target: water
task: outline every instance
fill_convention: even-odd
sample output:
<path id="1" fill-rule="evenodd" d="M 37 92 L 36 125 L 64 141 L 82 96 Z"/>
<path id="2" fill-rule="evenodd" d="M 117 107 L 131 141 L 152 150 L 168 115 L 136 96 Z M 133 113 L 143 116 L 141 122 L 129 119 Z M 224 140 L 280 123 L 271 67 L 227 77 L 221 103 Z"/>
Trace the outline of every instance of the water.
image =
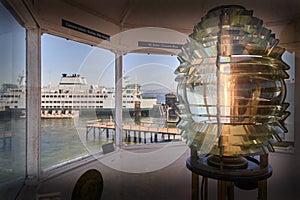
<path id="1" fill-rule="evenodd" d="M 106 137 L 106 133 L 105 131 L 99 134 L 99 130 L 95 130 L 95 138 L 93 130 L 89 131 L 88 138 L 86 134 L 87 132 L 86 125 L 87 121 L 98 119 L 92 112 L 89 116 L 89 114 L 82 115 L 79 117 L 72 119 L 43 119 L 41 123 L 41 132 L 42 136 L 41 151 L 41 165 L 42 169 L 44 169 L 63 162 L 82 156 L 89 154 L 94 154 L 98 152 L 102 151 L 102 145 L 113 141 L 113 130 L 110 129 L 109 138 Z M 140 122 L 145 122 L 153 125 L 162 127 L 166 126 L 165 122 L 165 118 L 142 117 Z M 123 122 L 127 124 L 135 124 L 135 120 L 128 116 L 124 115 Z M 110 116 L 103 116 L 101 120 L 104 121 L 110 121 Z M 125 143 L 130 145 L 134 143 Z"/>
<path id="2" fill-rule="evenodd" d="M 85 115 L 71 119 L 41 119 L 41 135 L 42 139 L 41 148 L 41 165 L 42 169 L 44 169 L 63 162 L 83 156 L 96 153 L 102 150 L 101 146 L 110 141 L 105 138 L 103 134 L 96 138 L 92 138 L 90 133 L 88 139 L 86 136 L 86 122 L 90 120 L 94 120 L 97 118 L 92 115 Z"/>
<path id="3" fill-rule="evenodd" d="M 41 122 L 41 168 L 43 169 L 51 166 L 74 158 L 80 156 L 87 154 L 88 152 L 84 147 L 82 141 L 81 141 L 78 133 L 73 119 L 42 119 Z"/>
<path id="4" fill-rule="evenodd" d="M 98 130 L 95 131 L 95 138 L 92 129 L 89 133 L 87 138 L 86 135 L 86 122 L 88 121 L 97 119 L 94 113 L 82 115 L 73 119 L 42 119 L 41 122 L 41 169 L 44 170 L 55 165 L 83 156 L 96 153 L 102 151 L 102 145 L 113 141 L 112 135 L 112 129 L 110 132 L 110 137 L 106 139 L 106 132 L 99 134 Z M 14 177 L 25 177 L 25 162 L 26 142 L 25 138 L 26 132 L 26 119 L 12 119 L 5 121 L 0 121 L 0 134 L 7 132 L 12 134 L 8 138 L 5 144 L 3 139 L 0 139 L 0 183 L 6 180 L 10 180 Z M 152 117 L 143 117 L 139 120 L 153 126 L 165 127 L 166 125 L 164 116 L 156 118 Z M 125 114 L 123 118 L 123 122 L 129 124 L 135 124 L 135 120 L 127 115 Z M 109 121 L 110 116 L 105 116 L 100 120 L 105 121 Z M 127 141 L 126 145 L 131 145 L 134 143 L 128 143 Z M 11 143 L 7 142 L 10 140 Z"/>
<path id="5" fill-rule="evenodd" d="M 25 176 L 25 147 L 25 119 L 12 119 L 10 120 L 1 120 L 0 123 L 0 162 L 0 183 L 7 180 L 11 180 L 11 179 Z"/>

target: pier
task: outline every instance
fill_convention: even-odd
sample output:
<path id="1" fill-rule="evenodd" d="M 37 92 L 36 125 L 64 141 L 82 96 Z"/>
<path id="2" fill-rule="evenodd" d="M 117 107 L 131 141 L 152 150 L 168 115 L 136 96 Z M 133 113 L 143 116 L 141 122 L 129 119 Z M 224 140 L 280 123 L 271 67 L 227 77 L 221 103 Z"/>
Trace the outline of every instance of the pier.
<path id="1" fill-rule="evenodd" d="M 150 143 L 157 142 L 164 142 L 173 140 L 177 139 L 181 139 L 180 129 L 177 128 L 159 127 L 155 123 L 142 122 L 138 125 L 132 124 L 123 124 L 122 127 L 123 133 L 125 136 L 124 141 L 127 142 L 142 143 L 142 139 L 145 144 L 149 141 Z M 103 122 L 100 120 L 95 120 L 91 121 L 88 121 L 86 127 L 86 139 L 92 131 L 94 139 L 96 138 L 96 130 L 98 130 L 99 138 L 101 133 L 105 133 L 107 139 L 111 137 L 114 141 L 115 123 L 111 121 L 109 122 Z"/>

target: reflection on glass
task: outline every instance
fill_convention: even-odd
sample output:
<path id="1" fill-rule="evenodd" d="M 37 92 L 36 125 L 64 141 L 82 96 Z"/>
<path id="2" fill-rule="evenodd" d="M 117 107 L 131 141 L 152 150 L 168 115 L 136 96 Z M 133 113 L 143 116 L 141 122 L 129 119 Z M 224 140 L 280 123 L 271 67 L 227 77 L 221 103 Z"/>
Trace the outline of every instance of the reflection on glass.
<path id="1" fill-rule="evenodd" d="M 0 67 L 1 71 L 0 76 L 0 123 L 0 185 L 10 181 L 14 181 L 20 178 L 25 178 L 25 121 L 24 117 L 25 109 L 25 83 L 23 78 L 26 64 L 25 57 L 26 53 L 25 46 L 25 28 L 21 27 L 14 18 L 0 2 L 0 58 L 1 62 Z M 1 199 L 13 199 L 16 194 L 15 191 L 10 190 L 0 191 Z"/>
<path id="2" fill-rule="evenodd" d="M 289 67 L 281 59 L 284 49 L 277 46 L 278 41 L 270 31 L 262 26 L 262 21 L 252 16 L 252 11 L 248 11 L 238 5 L 212 9 L 195 28 L 188 43 L 183 46 L 182 51 L 179 55 L 180 65 L 176 71 L 179 83 L 178 90 L 178 97 L 181 102 L 182 114 L 182 120 L 178 127 L 183 128 L 183 134 L 191 148 L 195 149 L 203 153 L 208 153 L 217 155 L 221 154 L 225 156 L 257 154 L 262 154 L 273 150 L 272 142 L 280 139 L 279 134 L 287 131 L 282 121 L 290 114 L 286 111 L 288 104 L 284 103 L 286 92 L 284 79 L 288 78 L 286 71 Z"/>

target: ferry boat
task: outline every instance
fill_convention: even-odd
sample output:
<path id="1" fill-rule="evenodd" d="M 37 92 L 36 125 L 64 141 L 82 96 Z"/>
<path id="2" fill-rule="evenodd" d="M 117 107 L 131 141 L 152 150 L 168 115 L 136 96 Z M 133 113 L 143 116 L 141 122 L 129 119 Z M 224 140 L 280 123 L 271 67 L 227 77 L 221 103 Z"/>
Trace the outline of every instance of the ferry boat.
<path id="1" fill-rule="evenodd" d="M 68 116 L 71 113 L 78 113 L 72 111 L 80 111 L 80 113 L 87 111 L 96 111 L 97 115 L 103 115 L 112 114 L 115 108 L 115 97 L 114 88 L 101 87 L 97 85 L 89 85 L 85 77 L 83 77 L 78 74 L 66 75 L 68 74 L 62 74 L 59 84 L 55 86 L 51 86 L 43 87 L 42 90 L 41 103 L 42 117 L 45 116 L 49 117 L 52 113 L 57 116 L 64 115 L 65 118 L 67 112 Z M 156 97 L 143 97 L 142 93 L 141 93 L 139 84 L 128 84 L 123 89 L 123 110 L 128 112 L 133 116 L 135 106 L 138 102 L 142 116 L 148 116 L 150 111 L 156 103 Z M 0 100 L 1 106 L 4 106 L 12 111 L 16 112 L 18 110 L 25 110 L 25 82 L 24 77 L 20 77 L 19 85 L 7 84 L 2 85 Z"/>
<path id="2" fill-rule="evenodd" d="M 16 84 L 4 83 L 0 89 L 0 109 L 1 107 L 0 114 L 0 120 L 9 119 L 12 117 L 19 117 L 24 115 L 25 110 L 25 106 L 26 90 L 25 81 L 24 77 L 20 76 L 18 79 L 18 84 Z"/>

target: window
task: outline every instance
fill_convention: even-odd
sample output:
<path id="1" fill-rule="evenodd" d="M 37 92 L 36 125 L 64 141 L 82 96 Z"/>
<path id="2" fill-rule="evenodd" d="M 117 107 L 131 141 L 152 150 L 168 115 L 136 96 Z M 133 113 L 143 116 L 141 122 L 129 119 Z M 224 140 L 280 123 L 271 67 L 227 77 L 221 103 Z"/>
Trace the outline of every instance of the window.
<path id="1" fill-rule="evenodd" d="M 289 104 L 288 110 L 290 113 L 289 117 L 286 119 L 284 123 L 285 123 L 288 130 L 289 131 L 285 134 L 284 134 L 281 136 L 284 141 L 292 142 L 295 140 L 294 131 L 294 102 L 295 94 L 294 96 L 295 86 L 295 52 L 291 53 L 287 51 L 283 54 L 282 59 L 289 65 L 290 69 L 286 71 L 289 75 L 289 78 L 285 80 L 287 93 L 285 102 L 288 102 Z"/>
<path id="2" fill-rule="evenodd" d="M 10 87 L 17 87 L 18 92 L 22 92 L 20 95 L 14 96 L 19 98 L 19 102 L 13 101 L 14 105 L 3 105 L 10 107 L 11 111 L 1 111 L 0 120 L 0 170 L 1 168 L 0 177 L 0 185 L 6 182 L 15 180 L 25 177 L 25 141 L 26 143 L 25 134 L 26 127 L 25 124 L 26 120 L 21 117 L 23 111 L 24 113 L 26 109 L 25 94 L 25 79 L 24 79 L 26 68 L 26 47 L 25 49 L 26 33 L 25 28 L 21 27 L 15 19 L 0 2 L 0 50 L 1 70 L 0 77 L 1 83 L 0 88 L 4 87 L 5 83 L 9 83 Z M 8 190 L 4 192 L 4 195 L 0 189 L 0 194 L 1 198 L 12 197 L 16 195 L 14 190 Z M 15 112 L 16 116 L 11 114 L 11 112 Z M 6 95 L 0 95 L 4 97 Z"/>
<path id="3" fill-rule="evenodd" d="M 96 115 L 92 105 L 96 96 L 90 88 L 90 84 L 97 85 L 98 76 L 102 73 L 95 73 L 103 59 L 102 58 L 95 62 L 91 63 L 84 63 L 90 52 L 100 48 L 95 47 L 47 34 L 43 34 L 41 39 L 42 67 L 42 83 L 43 91 L 50 96 L 49 101 L 55 101 L 59 103 L 58 99 L 52 99 L 56 97 L 66 98 L 60 107 L 56 105 L 56 111 L 61 110 L 63 114 L 65 109 L 70 110 L 72 104 L 76 104 L 73 108 L 80 111 L 80 116 L 75 118 L 80 123 L 74 123 L 74 119 L 45 119 L 41 120 L 41 168 L 44 170 L 54 165 L 84 156 L 94 152 L 98 152 L 102 150 L 99 146 L 106 140 L 96 142 L 91 140 L 86 140 L 86 136 L 85 125 L 87 121 L 95 119 Z M 68 84 L 57 86 L 62 77 L 62 73 L 67 73 L 68 81 L 76 81 L 76 77 L 71 76 L 78 73 L 82 77 L 86 78 L 88 85 Z M 107 50 L 100 50 L 104 57 L 109 56 L 110 60 L 114 60 L 114 54 Z M 55 91 L 61 91 L 61 94 L 54 95 Z M 85 65 L 93 69 L 86 69 Z M 79 70 L 77 66 L 82 66 Z M 49 103 L 49 106 L 55 106 Z M 64 93 L 68 90 L 68 94 Z M 92 114 L 88 115 L 90 111 Z M 76 127 L 80 125 L 81 127 Z"/>

